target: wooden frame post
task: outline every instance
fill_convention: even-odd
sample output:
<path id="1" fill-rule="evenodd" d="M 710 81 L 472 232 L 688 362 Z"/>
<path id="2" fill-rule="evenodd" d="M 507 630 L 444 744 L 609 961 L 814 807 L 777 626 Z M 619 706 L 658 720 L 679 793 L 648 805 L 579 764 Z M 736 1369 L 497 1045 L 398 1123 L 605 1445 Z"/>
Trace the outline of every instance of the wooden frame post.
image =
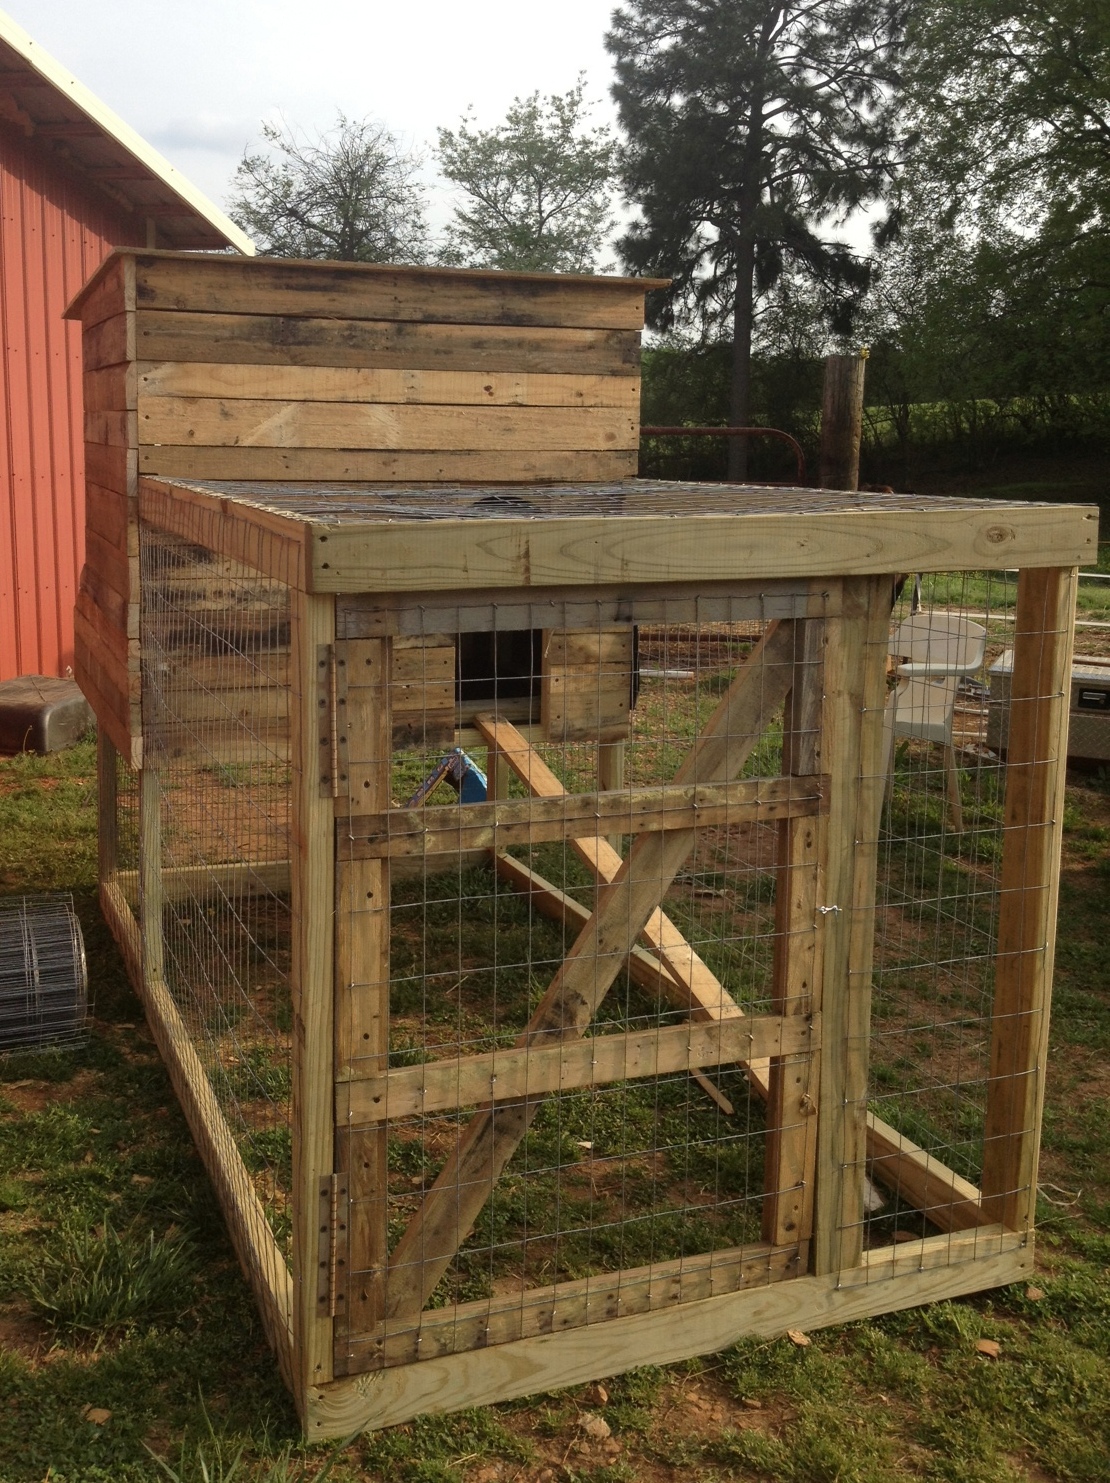
<path id="1" fill-rule="evenodd" d="M 322 1198 L 323 1181 L 331 1181 L 334 1171 L 334 835 L 335 741 L 332 673 L 335 633 L 334 598 L 291 591 L 290 633 L 292 784 L 291 893 L 294 934 L 292 946 L 293 1040 L 293 1318 L 295 1395 L 304 1416 L 310 1388 L 333 1379 L 333 1324 L 329 1287 L 333 1284 L 331 1224 L 337 1201 Z"/>
<path id="2" fill-rule="evenodd" d="M 819 1071 L 819 1051 L 802 1056 L 772 1058 L 768 1069 L 766 1170 L 762 1238 L 773 1245 L 799 1243 L 799 1268 L 805 1271 L 813 1225 Z M 819 954 L 819 873 L 827 840 L 822 818 L 787 818 L 779 824 L 779 850 L 775 902 L 775 953 L 773 965 L 771 1010 L 777 1014 L 808 1017 L 821 1010 L 821 970 Z M 800 776 L 819 774 L 826 624 L 810 618 L 799 626 L 792 685 L 785 705 L 782 774 Z"/>
<path id="3" fill-rule="evenodd" d="M 350 845 L 354 816 L 389 809 L 392 751 L 392 709 L 390 699 L 392 644 L 389 639 L 348 641 L 337 646 L 337 706 L 339 713 L 340 808 L 347 809 L 347 824 L 336 832 L 336 1077 L 350 1077 L 357 1061 L 358 1075 L 387 1069 L 389 1048 L 390 926 L 390 865 L 388 859 L 354 859 Z M 349 1217 L 345 1277 L 337 1290 L 336 1370 L 342 1374 L 346 1367 L 346 1337 L 370 1333 L 384 1314 L 384 1274 L 388 1258 L 388 1136 L 385 1124 L 376 1128 L 338 1129 L 337 1168 L 345 1177 Z"/>
<path id="4" fill-rule="evenodd" d="M 842 617 L 827 633 L 824 696 L 820 746 L 822 771 L 830 776 L 825 900 L 817 908 L 825 917 L 822 1080 L 818 1138 L 814 1269 L 818 1276 L 858 1269 L 863 1255 L 864 1184 L 867 1148 L 867 1079 L 878 833 L 884 789 L 883 746 L 887 654 L 893 577 L 843 579 Z"/>
<path id="5" fill-rule="evenodd" d="M 1053 960 L 1063 818 L 1076 568 L 1023 569 L 1019 574 L 1011 687 L 996 971 L 981 1194 L 985 1213 L 1009 1229 L 1027 1233 L 1033 1224 Z"/>
<path id="6" fill-rule="evenodd" d="M 114 878 L 118 868 L 118 753 L 105 728 L 98 726 L 97 739 L 98 839 L 98 883 L 103 886 Z"/>

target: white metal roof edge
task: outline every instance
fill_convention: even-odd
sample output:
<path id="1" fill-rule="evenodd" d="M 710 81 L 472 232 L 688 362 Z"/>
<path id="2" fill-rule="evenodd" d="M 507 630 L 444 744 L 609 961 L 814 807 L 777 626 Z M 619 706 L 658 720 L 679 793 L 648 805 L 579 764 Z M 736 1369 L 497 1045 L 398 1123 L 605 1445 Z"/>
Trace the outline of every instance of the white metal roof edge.
<path id="1" fill-rule="evenodd" d="M 0 9 L 0 38 L 15 50 L 47 81 L 60 93 L 74 103 L 86 116 L 224 236 L 229 244 L 245 255 L 254 255 L 256 250 L 251 239 L 177 169 L 48 53 L 7 13 Z"/>

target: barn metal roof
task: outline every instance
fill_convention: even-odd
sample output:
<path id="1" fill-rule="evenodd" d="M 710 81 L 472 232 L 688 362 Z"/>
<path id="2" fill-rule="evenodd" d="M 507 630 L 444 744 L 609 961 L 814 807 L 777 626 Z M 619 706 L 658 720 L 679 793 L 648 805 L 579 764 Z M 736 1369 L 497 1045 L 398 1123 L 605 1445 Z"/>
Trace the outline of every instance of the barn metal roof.
<path id="1" fill-rule="evenodd" d="M 158 244 L 183 249 L 218 249 L 230 246 L 249 256 L 256 251 L 248 236 L 187 179 L 29 36 L 12 18 L 0 10 L 0 119 L 18 128 L 104 192 L 116 204 L 157 225 Z"/>

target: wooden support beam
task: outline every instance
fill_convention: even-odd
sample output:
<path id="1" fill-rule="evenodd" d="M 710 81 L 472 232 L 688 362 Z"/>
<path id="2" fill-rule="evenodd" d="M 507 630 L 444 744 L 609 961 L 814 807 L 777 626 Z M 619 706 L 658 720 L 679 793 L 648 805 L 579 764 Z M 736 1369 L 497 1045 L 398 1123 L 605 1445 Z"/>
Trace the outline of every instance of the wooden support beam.
<path id="1" fill-rule="evenodd" d="M 106 729 L 99 727 L 97 737 L 98 846 L 98 879 L 101 884 L 113 880 L 118 870 L 118 753 Z"/>
<path id="2" fill-rule="evenodd" d="M 329 664 L 334 645 L 334 603 L 294 589 L 291 594 L 290 643 L 292 754 L 291 899 L 293 928 L 291 981 L 294 1013 L 292 1110 L 293 1126 L 293 1243 L 295 1395 L 300 1406 L 310 1388 L 333 1379 L 333 1324 L 331 1296 L 331 1230 L 320 1226 L 321 1181 L 330 1181 L 335 1171 L 334 1102 L 335 867 L 334 810 L 331 789 L 322 785 L 330 756 L 331 717 L 327 703 Z"/>
<path id="3" fill-rule="evenodd" d="M 647 1364 L 663 1364 L 723 1349 L 745 1336 L 775 1338 L 791 1328 L 806 1330 L 852 1321 L 1031 1278 L 1034 1269 L 1032 1248 L 1016 1236 L 993 1227 L 867 1251 L 856 1273 L 798 1277 L 786 1282 L 759 1283 L 696 1302 L 668 1304 L 664 1309 L 611 1318 L 558 1331 L 556 1324 L 512 1345 L 499 1344 L 356 1377 L 310 1395 L 306 1430 L 312 1440 L 348 1437 L 361 1428 L 389 1426 L 430 1412 L 497 1403 L 545 1390 L 564 1388 Z"/>
<path id="4" fill-rule="evenodd" d="M 650 915 L 641 936 L 665 968 L 675 991 L 667 996 L 698 1019 L 718 1019 L 743 1013 L 723 986 L 667 916 L 659 908 Z M 502 757 L 533 795 L 546 798 L 566 798 L 566 790 L 533 746 L 510 724 L 490 715 L 475 717 L 477 730 L 488 743 L 497 746 Z M 602 883 L 611 884 L 623 866 L 622 857 L 604 840 L 592 837 L 570 839 L 572 849 Z"/>
<path id="5" fill-rule="evenodd" d="M 819 1064 L 815 1046 L 813 1055 L 803 1058 L 774 1057 L 770 1062 L 767 1101 L 767 1140 L 762 1221 L 764 1239 L 774 1245 L 799 1240 L 807 1250 L 813 1227 Z M 820 922 L 820 874 L 828 844 L 819 819 L 791 817 L 780 822 L 775 904 L 775 934 L 771 1002 L 775 1014 L 806 1019 L 821 1008 Z M 783 770 L 788 777 L 811 787 L 819 767 L 826 627 L 820 619 L 799 624 L 792 682 L 784 713 Z"/>
<path id="6" fill-rule="evenodd" d="M 1063 820 L 1072 644 L 1077 574 L 1074 568 L 1021 571 L 1018 583 L 1003 826 L 1003 851 L 982 1184 L 984 1209 L 1010 1229 L 1025 1232 L 1033 1225 L 1053 962 Z"/>
<path id="7" fill-rule="evenodd" d="M 501 1298 L 483 1299 L 421 1314 L 419 1326 L 387 1324 L 376 1334 L 354 1345 L 351 1370 L 375 1369 L 414 1363 L 516 1341 L 534 1335 L 558 1333 L 635 1314 L 648 1313 L 780 1281 L 799 1275 L 797 1246 L 773 1249 L 760 1242 L 744 1246 L 688 1255 L 675 1260 L 567 1281 Z"/>
<path id="8" fill-rule="evenodd" d="M 883 733 L 892 577 L 842 579 L 842 618 L 837 622 L 836 641 L 826 648 L 820 763 L 831 779 L 827 826 L 830 845 L 825 871 L 822 1012 L 825 1029 L 821 1073 L 821 1115 L 818 1120 L 814 1259 L 817 1275 L 857 1269 L 862 1258 L 867 1139 L 867 1083 L 878 829 L 885 783 Z"/>
<path id="9" fill-rule="evenodd" d="M 359 1072 L 383 1074 L 388 1064 L 390 963 L 390 861 L 356 857 L 352 835 L 361 809 L 379 811 L 389 806 L 392 757 L 392 639 L 353 640 L 338 646 L 342 671 L 336 697 L 338 758 L 341 774 L 348 782 L 338 805 L 351 810 L 336 830 L 336 1079 Z M 338 1170 L 346 1179 L 349 1213 L 346 1249 L 345 1301 L 337 1309 L 336 1370 L 343 1371 L 351 1336 L 371 1330 L 383 1313 L 383 1276 L 388 1255 L 388 1192 L 387 1133 L 383 1127 L 354 1129 L 343 1097 L 336 1105 Z"/>
<path id="10" fill-rule="evenodd" d="M 524 1047 L 582 1035 L 657 905 L 694 847 L 697 832 L 692 829 L 640 834 L 614 880 L 600 889 L 596 909 L 549 986 L 518 1044 Z M 525 1135 L 540 1103 L 532 1100 L 483 1109 L 472 1120 L 392 1255 L 388 1274 L 387 1313 L 393 1318 L 418 1313 L 450 1264 L 509 1159 Z M 721 700 L 674 778 L 676 786 L 724 781 L 737 776 L 782 702 L 790 684 L 795 625 L 787 623 L 770 627 Z"/>
<path id="11" fill-rule="evenodd" d="M 555 1091 L 604 1085 L 619 1081 L 681 1073 L 770 1056 L 793 1058 L 819 1047 L 819 1021 L 812 1016 L 750 1016 L 711 1024 L 684 1024 L 622 1034 L 603 1035 L 546 1046 L 501 1050 L 385 1071 L 362 1066 L 340 1089 L 340 1116 L 354 1130 L 389 1120 L 469 1106 L 543 1097 Z"/>
<path id="12" fill-rule="evenodd" d="M 352 819 L 351 857 L 364 859 L 422 855 L 477 848 L 495 849 L 573 838 L 584 845 L 612 827 L 624 833 L 677 830 L 816 815 L 823 808 L 822 778 L 778 778 L 737 780 L 714 785 L 636 787 L 614 792 L 562 794 L 557 797 L 398 809 Z"/>

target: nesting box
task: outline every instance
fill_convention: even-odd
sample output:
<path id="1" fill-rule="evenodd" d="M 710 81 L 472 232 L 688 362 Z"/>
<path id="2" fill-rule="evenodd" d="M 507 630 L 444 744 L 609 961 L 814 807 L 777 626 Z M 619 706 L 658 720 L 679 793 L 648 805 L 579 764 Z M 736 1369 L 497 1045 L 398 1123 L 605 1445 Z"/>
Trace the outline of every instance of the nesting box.
<path id="1" fill-rule="evenodd" d="M 443 482 L 384 466 L 305 446 L 290 469 L 261 440 L 329 421 L 289 372 L 305 332 L 285 316 L 315 267 L 203 263 L 194 282 L 177 258 L 173 309 L 117 311 L 192 317 L 194 368 L 131 366 L 182 403 L 151 410 L 140 391 L 123 430 L 178 427 L 177 442 L 138 445 L 127 522 L 139 689 L 101 733 L 102 902 L 135 976 L 309 1436 L 317 1438 L 560 1386 L 719 1348 L 737 1338 L 847 1320 L 1028 1277 L 1051 968 L 1075 571 L 1096 539 L 1092 510 L 958 499 L 640 482 L 624 476 L 635 444 L 635 408 L 614 452 L 494 449 L 468 468 L 434 453 Z M 985 663 L 1013 648 L 1006 759 L 987 747 L 985 686 L 956 692 L 947 757 L 891 733 L 903 657 L 889 651 L 918 572 L 928 608 L 984 623 Z M 416 298 L 454 331 L 481 281 L 487 306 L 544 297 L 544 315 L 624 315 L 621 326 L 561 323 L 563 333 L 628 337 L 628 286 L 430 275 Z M 383 428 L 380 345 L 349 329 L 326 339 L 364 357 L 319 384 L 351 393 L 344 427 Z M 225 409 L 224 331 L 282 370 L 280 411 Z M 616 366 L 535 368 L 548 396 L 587 394 L 610 416 L 606 379 L 635 381 L 634 346 Z M 353 324 L 372 271 L 333 269 L 327 323 Z M 455 412 L 426 414 L 444 439 L 486 436 Z M 532 407 L 481 424 L 535 439 Z M 470 354 L 512 341 L 467 329 Z"/>

